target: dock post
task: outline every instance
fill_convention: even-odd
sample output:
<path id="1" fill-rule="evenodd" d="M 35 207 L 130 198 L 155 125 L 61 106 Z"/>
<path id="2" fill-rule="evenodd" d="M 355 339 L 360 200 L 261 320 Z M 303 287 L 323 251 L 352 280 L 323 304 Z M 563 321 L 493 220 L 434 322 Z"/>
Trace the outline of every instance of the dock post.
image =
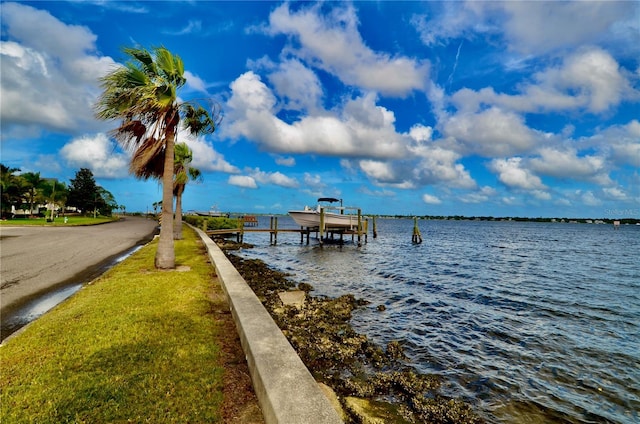
<path id="1" fill-rule="evenodd" d="M 364 221 L 364 233 L 365 243 L 368 243 L 368 219 L 367 217 Z"/>
<path id="2" fill-rule="evenodd" d="M 417 217 L 414 217 L 414 226 L 413 230 L 412 241 L 414 244 L 418 244 L 422 243 L 422 239 L 418 225 L 417 221 Z"/>
<path id="3" fill-rule="evenodd" d="M 377 217 L 373 216 L 373 237 L 374 239 L 377 238 L 377 231 L 376 222 L 376 218 Z"/>
<path id="4" fill-rule="evenodd" d="M 362 240 L 361 242 L 362 236 L 362 232 L 363 228 L 362 219 L 361 209 L 359 207 L 357 210 L 358 229 L 357 231 L 358 247 L 362 247 Z"/>
<path id="5" fill-rule="evenodd" d="M 322 206 L 320 209 L 320 217 L 319 234 L 319 238 L 320 244 L 322 247 L 323 241 L 324 232 L 325 220 L 324 209 Z"/>
<path id="6" fill-rule="evenodd" d="M 274 216 L 270 216 L 270 245 L 273 245 L 273 238 L 274 232 L 273 234 L 274 222 Z"/>
<path id="7" fill-rule="evenodd" d="M 276 215 L 274 218 L 274 240 L 273 245 L 276 245 L 277 243 L 278 225 L 278 218 Z"/>

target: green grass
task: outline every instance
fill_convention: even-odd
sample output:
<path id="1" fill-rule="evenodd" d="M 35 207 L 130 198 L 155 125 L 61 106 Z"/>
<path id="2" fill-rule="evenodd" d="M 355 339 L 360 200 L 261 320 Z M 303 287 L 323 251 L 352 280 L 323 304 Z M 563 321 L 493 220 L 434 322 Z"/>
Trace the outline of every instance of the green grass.
<path id="1" fill-rule="evenodd" d="M 220 350 L 214 340 L 219 329 L 211 314 L 212 304 L 208 296 L 215 274 L 193 229 L 184 228 L 184 240 L 176 242 L 176 264 L 192 267 L 190 271 L 155 271 L 154 266 L 155 242 L 143 248 L 84 288 L 73 297 L 39 319 L 0 347 L 1 393 L 0 419 L 1 423 L 117 423 L 121 422 L 182 423 L 219 422 L 222 397 L 222 369 L 220 363 Z"/>
<path id="2" fill-rule="evenodd" d="M 115 221 L 119 219 L 119 217 L 103 217 L 101 216 L 96 218 L 80 216 L 71 216 L 67 218 L 67 223 L 64 222 L 64 217 L 59 217 L 55 218 L 54 222 L 47 222 L 46 218 L 16 218 L 8 220 L 0 220 L 0 226 L 70 226 L 95 225 Z"/>

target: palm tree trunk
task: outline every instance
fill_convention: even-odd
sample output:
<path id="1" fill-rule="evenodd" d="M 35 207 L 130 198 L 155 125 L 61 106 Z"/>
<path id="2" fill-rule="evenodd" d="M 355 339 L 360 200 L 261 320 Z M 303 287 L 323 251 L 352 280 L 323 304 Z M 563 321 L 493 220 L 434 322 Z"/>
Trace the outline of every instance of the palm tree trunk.
<path id="1" fill-rule="evenodd" d="M 182 238 L 182 194 L 184 191 L 184 186 L 179 186 L 176 192 L 176 206 L 174 223 L 173 227 L 174 231 L 174 240 L 181 240 Z"/>
<path id="2" fill-rule="evenodd" d="M 168 112 L 167 122 L 166 141 L 164 163 L 163 178 L 163 194 L 160 235 L 155 258 L 155 265 L 157 269 L 175 269 L 175 255 L 173 237 L 173 186 L 174 164 L 174 148 L 176 129 L 179 119 L 178 110 Z"/>

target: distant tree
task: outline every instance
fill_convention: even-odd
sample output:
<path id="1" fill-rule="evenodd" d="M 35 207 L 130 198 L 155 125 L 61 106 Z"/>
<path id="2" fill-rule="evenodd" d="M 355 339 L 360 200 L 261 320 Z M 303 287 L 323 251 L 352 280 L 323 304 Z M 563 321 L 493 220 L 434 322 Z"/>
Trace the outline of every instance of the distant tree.
<path id="1" fill-rule="evenodd" d="M 0 164 L 0 194 L 1 198 L 0 202 L 1 206 L 1 212 L 3 217 L 11 216 L 12 206 L 20 206 L 24 194 L 25 188 L 24 179 L 15 174 L 21 169 L 8 167 L 3 164 Z"/>
<path id="2" fill-rule="evenodd" d="M 191 149 L 184 143 L 176 143 L 174 155 L 175 158 L 174 163 L 174 195 L 176 199 L 176 205 L 174 221 L 174 239 L 178 240 L 182 239 L 182 196 L 189 180 L 196 181 L 201 178 L 201 172 L 196 168 L 190 166 L 193 156 Z"/>
<path id="3" fill-rule="evenodd" d="M 67 199 L 67 205 L 75 207 L 81 210 L 85 214 L 93 211 L 97 206 L 97 202 L 99 193 L 97 184 L 94 178 L 92 171 L 87 168 L 81 168 L 76 174 L 74 179 L 71 179 Z"/>
<path id="4" fill-rule="evenodd" d="M 195 135 L 212 133 L 217 123 L 208 111 L 200 106 L 179 102 L 178 91 L 186 84 L 182 59 L 162 46 L 149 51 L 141 48 L 125 48 L 124 52 L 131 60 L 124 66 L 116 68 L 101 79 L 103 91 L 95 106 L 97 118 L 105 120 L 120 120 L 120 125 L 111 132 L 121 145 L 132 153 L 129 171 L 141 179 L 156 178 L 162 181 L 163 190 L 162 221 L 159 240 L 155 258 L 155 267 L 161 269 L 175 268 L 175 255 L 173 239 L 173 201 L 174 147 L 176 135 L 182 122 L 183 128 Z"/>
<path id="5" fill-rule="evenodd" d="M 107 216 L 111 216 L 114 209 L 118 209 L 118 205 L 112 193 L 102 187 L 98 186 L 97 190 L 98 194 L 96 207 L 100 215 Z"/>
<path id="6" fill-rule="evenodd" d="M 62 182 L 57 181 L 57 179 L 51 178 L 45 180 L 41 188 L 43 199 L 47 202 L 48 218 L 53 223 L 55 216 L 55 212 L 56 206 L 60 209 L 64 210 L 68 195 L 68 187 Z"/>
<path id="7" fill-rule="evenodd" d="M 42 199 L 42 190 L 44 181 L 41 177 L 39 172 L 36 173 L 32 172 L 22 173 L 21 176 L 26 182 L 26 193 L 29 203 L 29 214 L 32 215 L 33 214 L 34 204 Z"/>

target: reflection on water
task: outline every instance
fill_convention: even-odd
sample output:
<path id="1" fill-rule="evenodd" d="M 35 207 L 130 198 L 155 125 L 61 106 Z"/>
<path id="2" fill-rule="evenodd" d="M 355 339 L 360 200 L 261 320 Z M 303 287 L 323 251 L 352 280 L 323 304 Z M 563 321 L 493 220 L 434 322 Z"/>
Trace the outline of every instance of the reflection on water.
<path id="1" fill-rule="evenodd" d="M 424 242 L 420 245 L 411 245 L 413 223 L 409 220 L 378 220 L 378 239 L 372 239 L 363 247 L 324 247 L 300 245 L 295 236 L 280 238 L 278 246 L 269 246 L 268 240 L 253 234 L 245 239 L 257 246 L 242 253 L 247 257 L 260 259 L 281 270 L 291 273 L 296 281 L 310 283 L 318 294 L 334 296 L 350 293 L 370 301 L 371 305 L 355 314 L 352 323 L 356 329 L 381 344 L 396 339 L 402 340 L 414 367 L 423 372 L 439 374 L 447 378 L 446 393 L 469 400 L 490 422 L 640 423 L 640 276 L 637 260 L 640 255 L 640 226 L 623 226 L 616 232 L 608 225 L 520 223 L 516 222 L 424 221 L 420 223 Z M 383 313 L 376 308 L 382 303 L 386 307 Z"/>
<path id="2" fill-rule="evenodd" d="M 2 323 L 2 337 L 5 338 L 27 324 L 36 319 L 78 291 L 82 286 L 82 284 L 73 284 L 48 293 L 44 296 L 28 302 L 12 311 L 9 316 L 3 316 Z"/>

